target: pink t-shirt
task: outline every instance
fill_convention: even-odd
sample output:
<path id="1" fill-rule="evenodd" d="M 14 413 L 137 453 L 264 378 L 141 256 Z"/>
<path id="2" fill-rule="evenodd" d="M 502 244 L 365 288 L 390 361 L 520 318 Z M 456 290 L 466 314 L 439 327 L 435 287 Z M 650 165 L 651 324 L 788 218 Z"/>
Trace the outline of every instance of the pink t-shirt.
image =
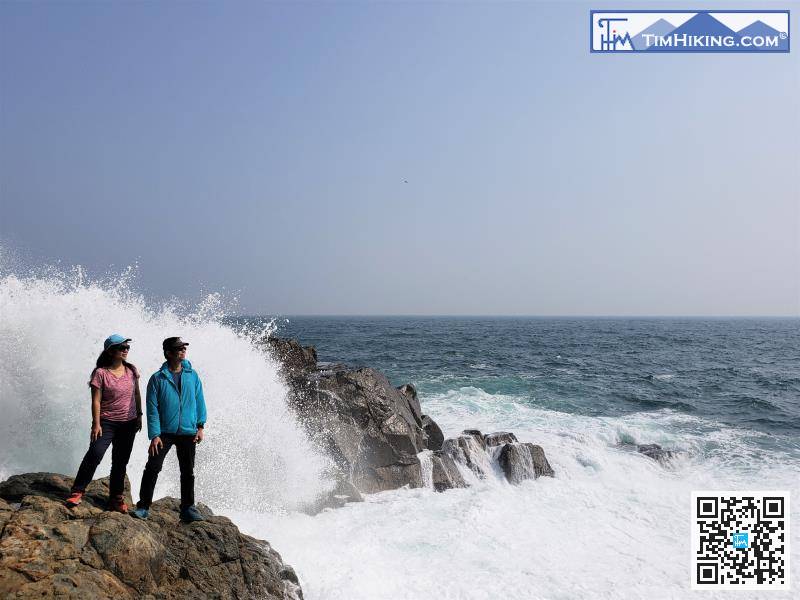
<path id="1" fill-rule="evenodd" d="M 139 374 L 126 367 L 124 375 L 118 378 L 105 368 L 99 368 L 95 370 L 89 385 L 101 390 L 100 418 L 112 421 L 126 421 L 135 419 L 137 415 L 134 392 L 135 386 Z"/>

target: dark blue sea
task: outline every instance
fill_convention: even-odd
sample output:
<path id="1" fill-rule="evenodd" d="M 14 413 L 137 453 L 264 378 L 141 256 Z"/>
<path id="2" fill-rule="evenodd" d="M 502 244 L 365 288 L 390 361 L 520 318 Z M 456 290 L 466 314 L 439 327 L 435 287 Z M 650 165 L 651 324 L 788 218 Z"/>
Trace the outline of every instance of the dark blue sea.
<path id="1" fill-rule="evenodd" d="M 690 518 L 693 494 L 789 493 L 792 521 L 800 524 L 800 321 L 800 319 L 616 318 L 352 317 L 294 317 L 274 319 L 275 333 L 315 346 L 321 361 L 373 367 L 385 372 L 393 384 L 413 383 L 417 387 L 423 410 L 440 424 L 446 436 L 457 436 L 464 428 L 514 432 L 520 440 L 541 445 L 557 475 L 517 487 L 485 482 L 458 493 L 431 494 L 408 489 L 379 494 L 345 514 L 322 516 L 311 522 L 262 520 L 257 531 L 277 531 L 281 542 L 302 564 L 325 564 L 325 548 L 336 538 L 336 559 L 309 588 L 316 598 L 426 598 L 434 589 L 442 598 L 655 598 L 674 599 L 690 597 L 691 543 Z M 656 444 L 675 453 L 661 464 L 635 451 L 639 444 Z M 793 592 L 760 592 L 749 591 L 748 598 L 791 598 Z M 350 575 L 359 563 L 371 565 L 366 582 Z M 414 578 L 397 580 L 393 570 L 399 561 Z M 792 544 L 791 562 L 800 565 L 800 544 Z M 731 594 L 705 591 L 703 597 L 723 599 Z"/>
<path id="2" fill-rule="evenodd" d="M 614 416 L 665 409 L 771 435 L 796 436 L 800 433 L 800 319 L 598 318 L 373 317 L 292 317 L 276 319 L 276 335 L 296 338 L 304 344 L 315 346 L 320 360 L 373 367 L 384 372 L 395 385 L 414 383 L 423 399 L 471 386 L 493 395 L 512 396 L 525 406 L 589 416 Z"/>

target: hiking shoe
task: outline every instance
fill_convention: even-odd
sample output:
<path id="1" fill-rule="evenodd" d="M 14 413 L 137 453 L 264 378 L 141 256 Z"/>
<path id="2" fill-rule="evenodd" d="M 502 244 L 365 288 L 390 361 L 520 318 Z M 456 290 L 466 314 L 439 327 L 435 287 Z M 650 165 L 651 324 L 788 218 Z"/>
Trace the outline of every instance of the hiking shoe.
<path id="1" fill-rule="evenodd" d="M 201 521 L 205 520 L 196 507 L 193 505 L 181 510 L 180 515 L 181 520 L 187 523 L 197 521 Z"/>
<path id="2" fill-rule="evenodd" d="M 72 508 L 77 507 L 81 503 L 83 495 L 84 495 L 84 491 L 72 491 L 68 497 L 65 501 L 66 506 Z"/>
<path id="3" fill-rule="evenodd" d="M 110 499 L 108 506 L 109 510 L 118 512 L 123 513 L 128 513 L 128 507 L 124 499 L 124 495 L 119 495 Z"/>
<path id="4" fill-rule="evenodd" d="M 135 518 L 144 520 L 148 518 L 149 514 L 149 510 L 141 507 L 137 507 L 137 508 L 129 512 L 129 515 Z"/>

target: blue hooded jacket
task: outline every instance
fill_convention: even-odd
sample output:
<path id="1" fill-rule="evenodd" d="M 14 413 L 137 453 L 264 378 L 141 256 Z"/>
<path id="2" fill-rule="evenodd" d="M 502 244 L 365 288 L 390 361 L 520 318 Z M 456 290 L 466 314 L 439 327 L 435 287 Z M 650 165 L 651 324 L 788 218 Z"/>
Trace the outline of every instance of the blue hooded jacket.
<path id="1" fill-rule="evenodd" d="M 206 410 L 201 381 L 188 360 L 182 360 L 181 391 L 180 395 L 169 370 L 168 363 L 164 362 L 160 370 L 151 376 L 148 383 L 146 397 L 146 405 L 148 436 L 150 440 L 164 433 L 183 435 L 196 435 L 198 426 L 204 426 L 206 419 Z"/>

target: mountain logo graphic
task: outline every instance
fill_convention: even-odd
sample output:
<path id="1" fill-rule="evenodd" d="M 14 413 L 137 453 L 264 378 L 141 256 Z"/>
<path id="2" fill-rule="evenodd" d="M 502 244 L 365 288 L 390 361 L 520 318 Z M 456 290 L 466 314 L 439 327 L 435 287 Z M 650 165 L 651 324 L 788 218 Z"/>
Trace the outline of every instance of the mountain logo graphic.
<path id="1" fill-rule="evenodd" d="M 605 53 L 674 53 L 733 52 L 790 53 L 790 10 L 749 11 L 741 10 L 704 10 L 700 11 L 668 10 L 600 11 L 590 10 L 590 52 Z"/>
<path id="2" fill-rule="evenodd" d="M 615 51 L 619 49 L 624 48 L 626 44 L 632 47 L 633 43 L 629 31 L 618 35 L 615 23 L 623 23 L 627 21 L 627 18 L 611 18 L 605 17 L 597 20 L 601 30 L 601 47 L 605 50 Z"/>

